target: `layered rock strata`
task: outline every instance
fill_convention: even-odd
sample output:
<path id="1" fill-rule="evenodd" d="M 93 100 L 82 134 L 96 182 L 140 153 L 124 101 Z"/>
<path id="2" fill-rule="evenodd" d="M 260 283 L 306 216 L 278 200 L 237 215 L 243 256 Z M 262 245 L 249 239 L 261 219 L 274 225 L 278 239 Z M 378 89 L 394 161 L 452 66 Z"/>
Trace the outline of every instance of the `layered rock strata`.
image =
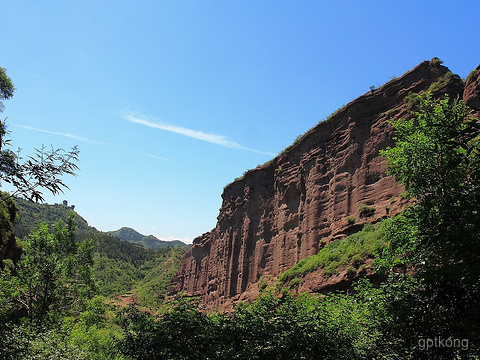
<path id="1" fill-rule="evenodd" d="M 193 240 L 193 245 L 184 257 L 179 270 L 172 280 L 169 290 L 172 294 L 180 291 L 192 296 L 200 296 L 205 310 L 228 309 L 238 300 L 253 299 L 258 295 L 258 283 L 261 278 L 275 278 L 300 260 L 317 253 L 323 243 L 341 238 L 359 229 L 364 223 L 376 221 L 383 217 L 392 216 L 400 212 L 407 201 L 400 196 L 405 190 L 390 176 L 386 176 L 386 162 L 379 154 L 379 150 L 393 145 L 390 119 L 410 116 L 411 104 L 404 98 L 410 93 L 417 93 L 434 88 L 436 97 L 442 94 L 462 95 L 463 83 L 457 75 L 452 76 L 447 68 L 432 60 L 423 62 L 412 70 L 380 87 L 359 97 L 307 132 L 302 138 L 271 161 L 247 172 L 242 178 L 226 186 L 222 195 L 223 200 L 215 229 Z M 375 209 L 373 215 L 363 216 L 359 209 L 362 204 Z"/>

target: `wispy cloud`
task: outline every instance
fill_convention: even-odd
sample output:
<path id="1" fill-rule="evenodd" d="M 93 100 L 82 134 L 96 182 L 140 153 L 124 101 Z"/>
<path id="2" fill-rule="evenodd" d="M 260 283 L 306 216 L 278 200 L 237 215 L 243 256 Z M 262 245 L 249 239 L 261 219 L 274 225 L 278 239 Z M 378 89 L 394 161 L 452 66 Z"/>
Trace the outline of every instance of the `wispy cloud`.
<path id="1" fill-rule="evenodd" d="M 169 159 L 156 155 L 149 153 L 145 153 L 141 151 L 136 149 L 104 142 L 96 141 L 88 139 L 87 138 L 71 134 L 51 131 L 23 125 L 15 125 L 18 127 L 39 132 L 41 132 L 55 135 L 62 136 L 74 139 L 78 141 L 86 142 L 95 144 L 113 146 L 126 149 L 140 153 L 145 156 L 153 158 L 164 161 L 170 161 Z"/>
<path id="2" fill-rule="evenodd" d="M 195 130 L 171 124 L 169 124 L 155 120 L 154 121 L 147 119 L 143 116 L 135 113 L 124 115 L 125 119 L 133 123 L 135 123 L 149 127 L 174 133 L 210 143 L 233 149 L 248 151 L 274 156 L 275 154 L 245 147 L 234 141 L 229 140 L 227 136 Z"/>
<path id="3" fill-rule="evenodd" d="M 152 154 L 148 153 L 143 155 L 145 155 L 145 156 L 160 160 L 165 161 L 170 161 L 169 159 L 159 156 Z"/>
<path id="4" fill-rule="evenodd" d="M 90 140 L 86 138 L 79 136 L 66 133 L 56 132 L 37 128 L 29 126 L 19 125 L 17 125 L 18 127 L 30 130 L 46 133 L 71 138 L 79 141 L 98 144 L 102 144 L 107 145 L 107 143 L 96 141 Z"/>

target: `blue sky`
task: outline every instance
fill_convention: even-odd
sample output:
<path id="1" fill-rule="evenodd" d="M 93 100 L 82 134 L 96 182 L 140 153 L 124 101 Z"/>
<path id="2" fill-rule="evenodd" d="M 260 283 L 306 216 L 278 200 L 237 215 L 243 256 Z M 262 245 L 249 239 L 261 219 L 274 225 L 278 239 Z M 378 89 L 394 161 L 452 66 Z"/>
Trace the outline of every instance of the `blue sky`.
<path id="1" fill-rule="evenodd" d="M 13 99 L 6 101 L 2 118 L 6 116 L 14 147 L 22 147 L 24 157 L 43 144 L 68 149 L 77 144 L 81 151 L 78 176 L 64 178 L 70 188 L 62 196 L 45 196 L 49 204 L 68 200 L 93 227 L 106 231 L 128 226 L 163 239 L 178 239 L 188 242 L 214 227 L 220 206 L 223 187 L 245 171 L 271 159 L 302 134 L 341 106 L 395 76 L 399 76 L 424 60 L 437 56 L 454 72 L 464 77 L 479 64 L 478 31 L 479 0 L 445 1 L 232 1 L 0 1 L 2 20 L 2 39 L 0 47 L 0 66 L 6 68 L 17 89 Z"/>

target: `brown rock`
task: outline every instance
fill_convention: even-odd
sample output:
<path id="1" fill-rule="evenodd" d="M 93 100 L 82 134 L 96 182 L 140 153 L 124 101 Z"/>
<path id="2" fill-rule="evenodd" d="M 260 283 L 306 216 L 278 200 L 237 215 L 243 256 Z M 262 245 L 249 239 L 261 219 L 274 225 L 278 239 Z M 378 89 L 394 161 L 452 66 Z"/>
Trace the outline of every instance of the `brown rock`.
<path id="1" fill-rule="evenodd" d="M 480 64 L 477 68 L 470 73 L 467 79 L 465 89 L 463 95 L 463 99 L 466 104 L 471 107 L 477 110 L 480 110 Z"/>
<path id="2" fill-rule="evenodd" d="M 181 291 L 201 297 L 205 310 L 228 309 L 237 301 L 255 299 L 258 295 L 258 281 L 263 276 L 276 277 L 299 261 L 318 252 L 321 238 L 332 241 L 342 238 L 354 230 L 348 222 L 347 217 L 355 217 L 357 226 L 399 213 L 407 201 L 398 195 L 405 190 L 391 177 L 386 175 L 386 164 L 378 151 L 394 144 L 389 119 L 409 116 L 410 105 L 402 100 L 408 93 L 426 91 L 431 84 L 448 72 L 447 68 L 440 65 L 432 66 L 425 61 L 401 77 L 391 81 L 380 88 L 366 93 L 344 107 L 328 120 L 320 123 L 269 163 L 247 172 L 243 178 L 226 186 L 222 196 L 223 200 L 216 227 L 211 231 L 195 239 L 192 247 L 185 255 L 179 270 L 172 280 L 169 289 L 171 294 Z M 344 278 L 330 279 L 324 286 L 312 275 L 303 281 L 302 288 L 316 291 L 325 286 L 332 288 L 343 286 Z M 443 88 L 460 95 L 463 90 L 463 85 L 457 75 Z M 361 203 L 375 208 L 374 216 L 360 217 L 358 210 Z"/>

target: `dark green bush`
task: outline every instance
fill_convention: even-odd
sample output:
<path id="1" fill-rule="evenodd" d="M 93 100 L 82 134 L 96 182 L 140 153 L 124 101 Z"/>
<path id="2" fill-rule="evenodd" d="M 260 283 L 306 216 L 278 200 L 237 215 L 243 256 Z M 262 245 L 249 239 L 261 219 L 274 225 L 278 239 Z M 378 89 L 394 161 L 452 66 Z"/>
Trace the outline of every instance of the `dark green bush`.
<path id="1" fill-rule="evenodd" d="M 364 204 L 361 204 L 358 209 L 359 212 L 361 217 L 368 217 L 373 216 L 376 210 L 374 207 L 371 207 Z"/>

